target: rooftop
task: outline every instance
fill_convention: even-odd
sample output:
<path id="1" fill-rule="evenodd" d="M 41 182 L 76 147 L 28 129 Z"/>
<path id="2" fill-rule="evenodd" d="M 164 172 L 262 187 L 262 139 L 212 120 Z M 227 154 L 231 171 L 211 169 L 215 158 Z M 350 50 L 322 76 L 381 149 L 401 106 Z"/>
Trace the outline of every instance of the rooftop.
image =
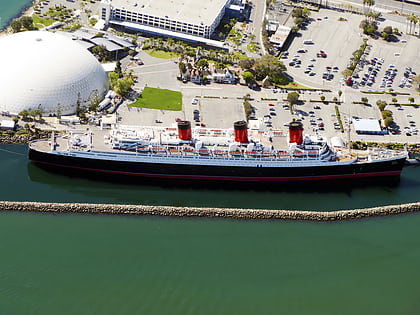
<path id="1" fill-rule="evenodd" d="M 229 0 L 209 0 L 205 1 L 189 0 L 137 0 L 139 1 L 132 0 L 113 0 L 111 3 L 114 8 L 122 9 L 123 8 L 127 10 L 153 16 L 165 18 L 172 20 L 181 21 L 197 25 L 202 23 L 205 25 L 211 25 L 222 9 Z"/>

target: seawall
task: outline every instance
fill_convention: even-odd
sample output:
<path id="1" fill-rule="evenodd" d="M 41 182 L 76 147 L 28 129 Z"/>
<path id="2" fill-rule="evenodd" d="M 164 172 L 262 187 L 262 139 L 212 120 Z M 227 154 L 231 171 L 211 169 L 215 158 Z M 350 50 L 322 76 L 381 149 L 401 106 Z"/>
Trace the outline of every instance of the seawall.
<path id="1" fill-rule="evenodd" d="M 23 202 L 0 201 L 0 211 L 26 211 L 50 213 L 73 213 L 96 214 L 133 215 L 161 216 L 180 217 L 195 217 L 218 218 L 240 219 L 251 220 L 259 219 L 270 220 L 291 220 L 314 221 L 331 221 L 361 219 L 363 218 L 416 212 L 420 210 L 420 202 L 407 204 L 386 206 L 362 209 L 346 210 L 323 212 L 317 211 L 279 210 L 216 208 L 172 207 L 168 206 L 121 205 L 111 204 L 62 203 Z"/>

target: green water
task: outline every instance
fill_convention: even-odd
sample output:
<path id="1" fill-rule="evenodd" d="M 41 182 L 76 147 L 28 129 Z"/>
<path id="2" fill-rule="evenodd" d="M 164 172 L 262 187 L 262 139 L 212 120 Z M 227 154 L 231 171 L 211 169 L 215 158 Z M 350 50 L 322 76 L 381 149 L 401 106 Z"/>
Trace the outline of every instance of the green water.
<path id="1" fill-rule="evenodd" d="M 76 202 L 136 204 L 182 206 L 242 208 L 287 209 L 318 210 L 322 211 L 359 208 L 419 201 L 420 181 L 420 168 L 416 167 L 405 168 L 400 182 L 396 185 L 364 186 L 339 184 L 325 187 L 316 183 L 302 190 L 295 187 L 291 189 L 286 188 L 275 190 L 236 190 L 228 187 L 229 183 L 216 189 L 201 188 L 199 183 L 193 188 L 164 187 L 144 184 L 132 185 L 119 184 L 65 176 L 46 171 L 28 162 L 26 155 L 26 147 L 15 145 L 0 145 L 1 174 L 4 179 L 4 188 L 0 192 L 0 200 L 28 201 Z"/>
<path id="2" fill-rule="evenodd" d="M 6 0 L 0 0 L 0 30 L 6 26 L 10 20 L 19 15 L 19 12 L 30 5 L 32 1 L 24 0 L 12 0 L 14 1 Z"/>
<path id="3" fill-rule="evenodd" d="M 420 249 L 418 237 L 420 213 L 343 222 L 243 221 L 220 219 L 199 219 L 151 217 L 0 212 L 0 314 L 255 314 L 419 314 Z M 182 205 L 315 209 L 326 210 L 383 204 L 418 201 L 420 167 L 405 169 L 400 183 L 395 186 L 340 188 L 330 191 L 317 187 L 315 191 L 249 191 L 167 188 L 143 185 L 123 185 L 55 175 L 28 164 L 24 146 L 10 146 L 0 145 L 1 200 L 29 200 L 75 202 L 103 202 Z"/>
<path id="4" fill-rule="evenodd" d="M 0 263 L 0 314 L 9 314 L 418 314 L 419 305 L 420 251 L 418 237 L 419 215 L 408 215 L 341 223 L 271 222 L 135 217 L 2 213 L 0 217 L 1 258 Z"/>

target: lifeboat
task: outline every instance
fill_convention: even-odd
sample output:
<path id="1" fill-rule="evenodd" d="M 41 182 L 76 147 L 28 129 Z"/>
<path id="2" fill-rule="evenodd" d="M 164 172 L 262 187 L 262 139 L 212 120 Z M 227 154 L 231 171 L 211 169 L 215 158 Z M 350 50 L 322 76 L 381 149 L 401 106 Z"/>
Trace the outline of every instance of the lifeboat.
<path id="1" fill-rule="evenodd" d="M 216 155 L 222 155 L 226 154 L 226 151 L 220 150 L 215 150 L 212 152 Z"/>
<path id="2" fill-rule="evenodd" d="M 234 151 L 229 151 L 229 154 L 232 156 L 242 156 L 242 152 L 238 150 Z"/>
<path id="3" fill-rule="evenodd" d="M 299 151 L 295 151 L 291 154 L 295 157 L 299 157 L 300 158 L 304 156 L 306 154 L 303 152 Z"/>
<path id="4" fill-rule="evenodd" d="M 261 154 L 261 152 L 255 151 L 247 151 L 246 154 L 250 157 L 259 157 Z"/>
<path id="5" fill-rule="evenodd" d="M 137 147 L 136 151 L 139 152 L 148 152 L 150 151 L 149 147 L 144 147 L 145 146 L 141 147 Z"/>
<path id="6" fill-rule="evenodd" d="M 153 147 L 152 150 L 154 153 L 164 153 L 166 152 L 166 148 L 162 147 Z"/>
<path id="7" fill-rule="evenodd" d="M 209 155 L 210 151 L 207 149 L 201 149 L 197 151 L 199 152 L 198 153 L 201 155 Z"/>
<path id="8" fill-rule="evenodd" d="M 273 153 L 271 152 L 262 152 L 263 157 L 272 157 L 273 155 Z"/>
<path id="9" fill-rule="evenodd" d="M 308 156 L 311 157 L 317 157 L 318 155 L 318 151 L 307 151 Z"/>
<path id="10" fill-rule="evenodd" d="M 179 152 L 179 149 L 175 147 L 169 147 L 168 150 L 170 153 Z"/>
<path id="11" fill-rule="evenodd" d="M 187 152 L 194 152 L 194 149 L 190 147 L 184 147 L 182 150 L 182 151 Z"/>

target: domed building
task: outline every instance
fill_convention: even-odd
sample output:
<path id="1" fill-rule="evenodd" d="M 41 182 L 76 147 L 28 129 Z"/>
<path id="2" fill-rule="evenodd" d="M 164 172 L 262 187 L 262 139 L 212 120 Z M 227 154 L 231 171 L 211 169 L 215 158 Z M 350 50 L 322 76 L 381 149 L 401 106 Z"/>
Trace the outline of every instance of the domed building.
<path id="1" fill-rule="evenodd" d="M 58 113 L 63 115 L 74 114 L 76 110 L 76 105 L 79 99 L 81 105 L 88 105 L 91 99 L 97 95 L 101 101 L 108 89 L 108 77 L 101 65 L 91 53 L 79 44 L 64 36 L 44 31 L 29 31 L 14 34 L 9 36 L 0 37 L 0 110 L 16 114 L 24 110 L 40 109 L 43 116 L 54 115 Z"/>

